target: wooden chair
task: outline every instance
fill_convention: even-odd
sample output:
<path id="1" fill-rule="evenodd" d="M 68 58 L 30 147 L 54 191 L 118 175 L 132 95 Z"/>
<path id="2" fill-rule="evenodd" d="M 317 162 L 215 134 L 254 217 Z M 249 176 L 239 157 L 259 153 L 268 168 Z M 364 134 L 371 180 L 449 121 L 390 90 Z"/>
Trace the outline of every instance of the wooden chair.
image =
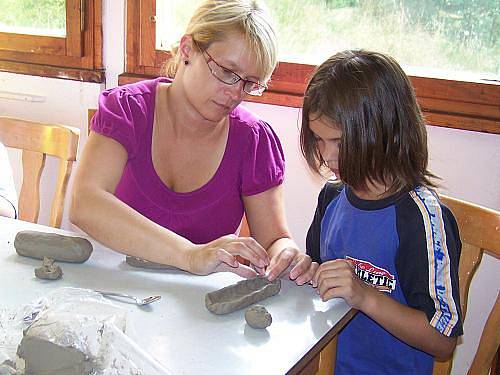
<path id="1" fill-rule="evenodd" d="M 446 196 L 441 196 L 442 201 L 453 213 L 458 223 L 462 245 L 462 249 L 459 267 L 460 300 L 463 317 L 465 319 L 467 307 L 468 293 L 472 278 L 481 261 L 484 250 L 498 258 L 500 254 L 500 212 Z M 480 343 L 469 371 L 470 375 L 482 374 L 487 375 L 499 347 L 500 339 L 500 316 L 499 297 L 496 301 L 481 335 Z M 336 348 L 336 337 L 320 353 L 317 375 L 332 375 L 334 367 Z M 453 358 L 445 362 L 435 361 L 433 375 L 450 375 Z"/>
<path id="2" fill-rule="evenodd" d="M 463 320 L 465 320 L 467 308 L 468 294 L 472 278 L 481 261 L 484 250 L 498 258 L 500 254 L 500 212 L 446 196 L 441 196 L 442 202 L 451 209 L 458 223 L 462 245 L 462 250 L 459 267 L 460 298 Z M 499 301 L 498 297 L 481 335 L 480 344 L 476 353 L 471 368 L 482 369 L 482 374 L 487 374 L 498 348 L 500 341 Z M 451 373 L 452 363 L 453 358 L 445 362 L 435 361 L 433 375 L 447 375 Z M 474 370 L 473 374 L 480 374 Z"/>
<path id="3" fill-rule="evenodd" d="M 46 155 L 54 156 L 60 159 L 59 168 L 55 192 L 51 207 L 51 213 L 49 225 L 53 227 L 60 227 L 61 223 L 66 190 L 73 163 L 76 159 L 79 137 L 79 129 L 60 125 L 39 123 L 6 117 L 0 117 L 0 140 L 5 146 L 22 150 L 23 181 L 19 198 L 19 219 L 37 223 L 40 206 L 40 179 L 45 163 Z"/>

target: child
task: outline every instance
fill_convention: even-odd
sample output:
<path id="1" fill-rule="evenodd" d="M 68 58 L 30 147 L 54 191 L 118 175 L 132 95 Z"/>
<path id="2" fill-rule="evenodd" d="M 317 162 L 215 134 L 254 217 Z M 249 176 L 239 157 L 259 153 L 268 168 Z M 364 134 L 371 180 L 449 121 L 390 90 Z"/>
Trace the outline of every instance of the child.
<path id="1" fill-rule="evenodd" d="M 317 209 L 307 236 L 307 251 L 314 261 L 322 262 L 312 281 L 323 300 L 340 297 L 359 312 L 339 335 L 335 374 L 432 374 L 434 357 L 442 359 L 451 356 L 462 330 L 458 283 L 458 266 L 461 247 L 457 225 L 451 212 L 443 206 L 431 188 L 433 175 L 427 170 L 428 156 L 425 126 L 409 79 L 395 60 L 379 53 L 364 51 L 344 51 L 333 56 L 318 67 L 309 83 L 304 97 L 301 137 L 301 149 L 310 167 L 319 174 L 324 166 L 335 174 L 336 181 L 326 183 L 319 196 Z"/>
<path id="2" fill-rule="evenodd" d="M 17 218 L 17 194 L 15 190 L 11 167 L 9 161 L 6 148 L 0 141 L 0 216 L 4 216 L 12 218 Z"/>

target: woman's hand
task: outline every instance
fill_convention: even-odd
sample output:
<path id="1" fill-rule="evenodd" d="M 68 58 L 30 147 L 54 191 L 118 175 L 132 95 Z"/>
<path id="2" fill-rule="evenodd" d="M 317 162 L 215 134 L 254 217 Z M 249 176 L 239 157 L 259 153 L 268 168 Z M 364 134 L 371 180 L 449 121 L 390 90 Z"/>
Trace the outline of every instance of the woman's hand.
<path id="1" fill-rule="evenodd" d="M 317 288 L 317 291 L 320 295 L 323 301 L 338 297 L 342 298 L 351 306 L 363 312 L 370 297 L 374 293 L 379 293 L 376 289 L 364 283 L 355 273 L 351 263 L 343 259 L 335 259 L 337 260 L 328 261 L 320 265 L 313 279 L 313 287 Z"/>
<path id="2" fill-rule="evenodd" d="M 235 235 L 228 235 L 219 238 L 207 244 L 201 245 L 196 245 L 194 249 L 188 253 L 189 259 L 189 272 L 201 275 L 206 275 L 215 272 L 222 272 L 227 271 L 232 272 L 247 278 L 258 276 L 256 269 L 262 273 L 264 268 L 269 264 L 269 259 L 266 250 L 251 237 L 238 237 Z M 252 267 L 241 264 L 236 260 L 236 254 L 250 261 Z"/>
<path id="3" fill-rule="evenodd" d="M 293 247 L 287 247 L 272 257 L 270 264 L 267 270 L 268 278 L 271 282 L 282 274 L 289 271 L 289 278 L 295 281 L 297 285 L 302 285 L 311 281 L 319 265 L 315 262 L 312 262 L 311 258 L 306 254 Z"/>

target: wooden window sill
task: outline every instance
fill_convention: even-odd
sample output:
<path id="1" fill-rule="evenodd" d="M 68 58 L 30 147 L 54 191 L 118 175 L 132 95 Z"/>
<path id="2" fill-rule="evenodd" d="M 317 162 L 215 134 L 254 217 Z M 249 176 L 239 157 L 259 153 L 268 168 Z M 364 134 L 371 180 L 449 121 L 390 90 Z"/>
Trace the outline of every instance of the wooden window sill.
<path id="1" fill-rule="evenodd" d="M 47 65 L 43 65 L 28 63 L 15 62 L 3 60 L 0 60 L 0 71 L 7 72 L 29 75 L 72 80 L 84 82 L 101 83 L 105 82 L 105 73 L 103 69 L 96 69 L 96 70 L 76 68 L 62 67 Z"/>
<path id="2" fill-rule="evenodd" d="M 419 103 L 428 125 L 495 134 L 500 134 L 500 92 L 500 86 L 496 84 L 491 84 L 455 81 L 442 79 L 416 77 L 410 76 L 415 89 Z M 302 103 L 302 93 L 307 84 L 298 82 L 292 85 L 285 85 L 273 77 L 274 84 L 260 97 L 246 96 L 245 101 L 290 107 L 300 108 Z M 119 76 L 118 83 L 122 85 L 156 77 L 155 75 L 147 75 L 124 73 Z M 472 95 L 475 101 L 470 101 Z"/>

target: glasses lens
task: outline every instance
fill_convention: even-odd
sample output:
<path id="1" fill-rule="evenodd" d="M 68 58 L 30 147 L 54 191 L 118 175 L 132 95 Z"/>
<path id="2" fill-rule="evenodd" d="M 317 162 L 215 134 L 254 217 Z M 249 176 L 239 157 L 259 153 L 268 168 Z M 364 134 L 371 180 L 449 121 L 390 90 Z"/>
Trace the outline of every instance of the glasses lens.
<path id="1" fill-rule="evenodd" d="M 232 85 L 239 81 L 239 77 L 233 72 L 229 70 L 222 67 L 221 67 L 212 60 L 208 64 L 213 75 L 217 78 L 224 83 Z"/>
<path id="2" fill-rule="evenodd" d="M 255 96 L 261 96 L 265 89 L 265 86 L 259 84 L 255 82 L 247 81 L 246 81 L 244 86 L 243 89 L 247 94 Z"/>

